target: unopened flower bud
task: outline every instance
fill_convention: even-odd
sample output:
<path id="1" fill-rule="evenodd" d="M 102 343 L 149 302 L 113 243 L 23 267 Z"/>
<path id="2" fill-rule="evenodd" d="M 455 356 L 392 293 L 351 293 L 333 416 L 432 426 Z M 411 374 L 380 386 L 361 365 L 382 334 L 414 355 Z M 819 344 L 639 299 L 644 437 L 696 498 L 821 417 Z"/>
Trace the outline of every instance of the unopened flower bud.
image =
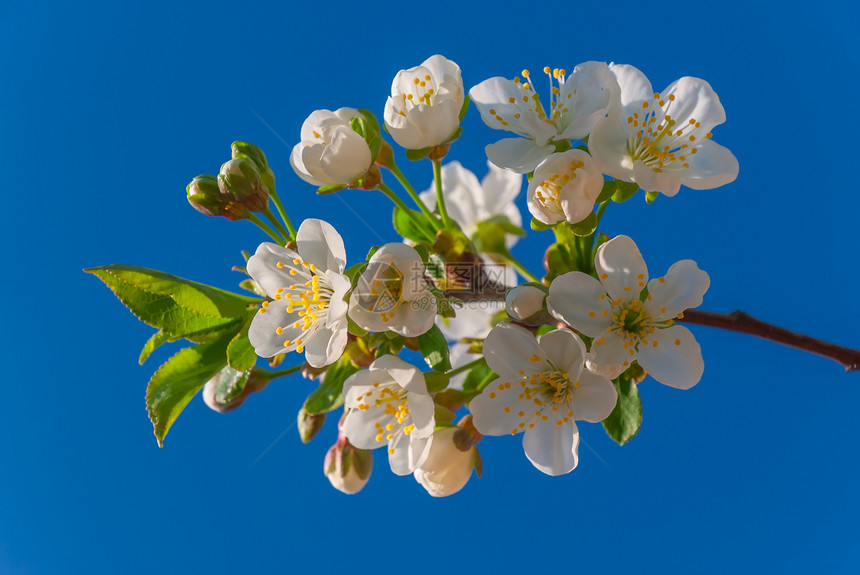
<path id="1" fill-rule="evenodd" d="M 473 445 L 465 451 L 460 450 L 455 443 L 455 435 L 460 428 L 454 427 L 446 427 L 437 430 L 433 435 L 428 458 L 413 473 L 415 478 L 432 497 L 443 497 L 451 495 L 461 490 L 467 483 L 475 466 L 477 454 L 477 450 Z"/>
<path id="2" fill-rule="evenodd" d="M 232 143 L 231 147 L 232 151 L 232 158 L 237 159 L 244 159 L 253 163 L 260 175 L 262 184 L 269 190 L 274 189 L 274 174 L 267 162 L 267 159 L 263 151 L 257 146 L 247 142 L 237 141 Z"/>
<path id="3" fill-rule="evenodd" d="M 194 178 L 186 187 L 188 202 L 198 211 L 209 216 L 223 216 L 232 221 L 248 218 L 248 209 L 241 204 L 232 201 L 220 192 L 217 178 L 210 175 L 202 175 Z"/>
<path id="4" fill-rule="evenodd" d="M 354 494 L 361 490 L 369 479 L 372 469 L 373 457 L 371 451 L 357 448 L 350 444 L 346 437 L 341 436 L 335 444 L 327 452 L 324 462 L 324 472 L 334 488 L 346 494 Z"/>
<path id="5" fill-rule="evenodd" d="M 203 390 L 203 398 L 206 405 L 215 411 L 221 413 L 231 411 L 239 407 L 249 395 L 265 388 L 270 379 L 260 376 L 258 370 L 250 370 L 242 372 L 226 366 L 205 384 Z"/>
<path id="6" fill-rule="evenodd" d="M 230 199 L 243 205 L 253 212 L 263 212 L 268 206 L 268 190 L 262 183 L 260 174 L 253 162 L 249 160 L 237 157 L 223 164 L 218 177 L 218 185 L 223 195 Z"/>
<path id="7" fill-rule="evenodd" d="M 511 289 L 507 294 L 505 303 L 508 316 L 515 321 L 521 323 L 532 326 L 543 325 L 550 317 L 546 308 L 546 299 L 547 293 L 542 289 L 532 285 L 524 284 Z"/>
<path id="8" fill-rule="evenodd" d="M 307 443 L 316 436 L 323 427 L 326 420 L 326 413 L 314 414 L 309 413 L 303 406 L 298 413 L 297 420 L 297 428 L 302 442 Z"/>

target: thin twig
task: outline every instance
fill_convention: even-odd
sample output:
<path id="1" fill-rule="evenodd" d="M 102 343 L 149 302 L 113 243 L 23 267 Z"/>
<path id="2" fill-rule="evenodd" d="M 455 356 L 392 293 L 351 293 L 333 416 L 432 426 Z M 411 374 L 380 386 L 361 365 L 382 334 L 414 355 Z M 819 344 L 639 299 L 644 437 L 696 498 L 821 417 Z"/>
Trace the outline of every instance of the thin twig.
<path id="1" fill-rule="evenodd" d="M 724 314 L 692 309 L 684 311 L 684 318 L 678 321 L 685 323 L 713 327 L 750 335 L 792 347 L 834 360 L 844 366 L 847 372 L 860 370 L 860 351 L 838 345 L 772 325 L 757 319 L 742 311 L 738 310 L 728 314 Z"/>

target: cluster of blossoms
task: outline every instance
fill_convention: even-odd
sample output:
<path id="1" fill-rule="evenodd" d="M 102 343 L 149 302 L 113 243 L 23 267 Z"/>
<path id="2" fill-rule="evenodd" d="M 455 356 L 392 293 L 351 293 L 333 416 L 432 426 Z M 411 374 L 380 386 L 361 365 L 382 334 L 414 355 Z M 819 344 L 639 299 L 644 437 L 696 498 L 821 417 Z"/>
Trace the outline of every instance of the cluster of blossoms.
<path id="1" fill-rule="evenodd" d="M 249 260 L 247 270 L 268 296 L 250 327 L 250 342 L 263 358 L 303 349 L 308 365 L 321 369 L 341 359 L 348 341 L 390 331 L 408 342 L 437 328 L 450 342 L 450 364 L 431 376 L 445 381 L 431 390 L 423 373 L 378 343 L 376 352 L 351 361 L 361 369 L 343 380 L 344 411 L 338 441 L 327 458 L 326 470 L 334 485 L 346 493 L 358 490 L 370 474 L 348 473 L 330 463 L 343 453 L 386 446 L 392 471 L 399 475 L 412 474 L 432 495 L 447 495 L 463 487 L 477 461 L 475 444 L 481 435 L 523 434 L 524 453 L 537 469 L 555 476 L 576 468 L 579 437 L 576 421 L 601 422 L 611 415 L 619 399 L 615 380 L 636 365 L 666 385 L 686 389 L 699 382 L 704 368 L 700 349 L 690 331 L 676 323 L 686 309 L 700 305 L 710 279 L 689 259 L 677 263 L 663 276 L 652 280 L 636 245 L 627 235 L 597 242 L 593 229 L 587 233 L 589 262 L 580 269 L 549 268 L 545 281 L 518 285 L 511 267 L 493 281 L 508 294 L 503 304 L 442 314 L 449 277 L 431 272 L 427 253 L 435 252 L 449 268 L 452 263 L 437 241 L 452 229 L 466 236 L 473 269 L 495 269 L 492 264 L 516 261 L 510 256 L 522 219 L 514 202 L 528 173 L 527 205 L 537 225 L 570 227 L 590 218 L 610 178 L 672 197 L 680 187 L 711 188 L 734 180 L 739 166 L 731 153 L 711 141 L 711 129 L 725 119 L 718 97 L 704 80 L 683 78 L 656 94 L 643 74 L 631 66 L 587 62 L 567 71 L 544 69 L 550 80 L 549 105 L 542 101 L 527 69 L 512 80 L 496 76 L 475 86 L 467 93 L 488 126 L 517 134 L 486 147 L 490 172 L 482 183 L 456 161 L 440 165 L 449 145 L 458 138 L 466 101 L 459 66 L 439 55 L 396 75 L 383 115 L 388 134 L 414 158 L 430 156 L 438 168 L 431 188 L 414 198 L 423 212 L 397 207 L 430 232 L 427 239 L 404 232 L 407 242 L 382 245 L 347 278 L 343 240 L 330 224 L 307 219 L 297 231 L 294 249 L 265 242 Z M 381 181 L 379 166 L 402 178 L 369 110 L 315 110 L 305 122 L 290 161 L 298 176 L 325 191 L 353 187 L 388 190 Z M 483 380 L 464 389 L 468 368 L 482 369 Z M 469 414 L 457 427 L 451 423 L 455 411 L 466 403 Z M 347 317 L 357 326 L 350 336 Z M 589 142 L 574 149 L 572 141 Z"/>
<path id="2" fill-rule="evenodd" d="M 674 196 L 682 185 L 696 189 L 712 188 L 735 180 L 739 165 L 731 152 L 711 141 L 711 130 L 726 119 L 718 97 L 706 81 L 685 76 L 656 93 L 639 69 L 590 61 L 567 70 L 544 68 L 549 84 L 548 99 L 542 99 L 528 69 L 513 79 L 493 77 L 465 90 L 459 66 L 439 54 L 396 74 L 383 113 L 384 129 L 410 160 L 428 159 L 434 171 L 431 185 L 419 194 L 400 170 L 375 114 L 365 109 L 316 110 L 307 117 L 289 160 L 297 175 L 323 195 L 350 188 L 381 191 L 395 203 L 393 225 L 403 240 L 373 247 L 365 259 L 349 265 L 343 239 L 329 222 L 307 218 L 295 231 L 278 197 L 273 174 L 261 149 L 239 141 L 218 176 L 198 176 L 187 188 L 189 202 L 202 213 L 252 221 L 272 237 L 247 258 L 244 286 L 256 295 L 256 300 L 194 284 L 194 296 L 208 298 L 212 305 L 197 311 L 182 307 L 187 291 L 166 293 L 178 307 L 173 312 L 194 319 L 174 326 L 198 330 L 181 333 L 161 323 L 155 344 L 185 336 L 217 359 L 196 370 L 208 406 L 228 412 L 277 377 L 301 370 L 319 383 L 299 413 L 299 431 L 306 442 L 322 428 L 326 414 L 342 407 L 337 440 L 325 457 L 324 469 L 333 486 L 347 494 L 361 490 L 371 475 L 373 449 L 385 447 L 392 472 L 412 476 L 433 496 L 446 496 L 461 490 L 482 464 L 477 445 L 485 435 L 523 435 L 524 454 L 537 470 L 550 475 L 568 474 L 578 465 L 579 421 L 602 423 L 612 438 L 624 444 L 639 428 L 619 430 L 618 413 L 639 400 L 636 386 L 648 374 L 664 385 L 687 390 L 701 380 L 704 366 L 700 346 L 682 322 L 686 310 L 700 305 L 710 279 L 691 259 L 677 262 L 662 276 L 652 279 L 635 242 L 624 234 L 611 238 L 596 231 L 607 205 L 628 200 L 641 187 L 650 203 L 659 194 Z M 486 147 L 488 173 L 482 181 L 456 161 L 443 163 L 471 102 L 489 127 L 514 133 Z M 510 253 L 523 232 L 523 218 L 515 204 L 525 180 L 532 230 L 555 232 L 543 260 L 546 274 L 536 277 Z M 155 374 L 147 399 L 159 441 L 191 395 L 171 396 L 170 385 Z M 256 368 L 244 348 L 268 359 L 272 369 L 289 357 L 303 356 L 301 363 L 279 373 Z M 412 207 L 385 183 L 383 174 L 398 180 Z M 409 363 L 403 349 L 421 354 L 428 371 Z M 268 207 L 274 201 L 280 220 Z"/>

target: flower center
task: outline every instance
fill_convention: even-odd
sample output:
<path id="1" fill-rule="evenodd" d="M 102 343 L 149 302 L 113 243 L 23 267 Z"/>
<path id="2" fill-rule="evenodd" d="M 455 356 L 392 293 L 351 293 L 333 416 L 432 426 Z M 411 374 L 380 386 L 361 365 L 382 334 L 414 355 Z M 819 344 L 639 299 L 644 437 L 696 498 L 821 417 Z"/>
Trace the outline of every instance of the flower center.
<path id="1" fill-rule="evenodd" d="M 374 388 L 356 398 L 359 410 L 369 410 L 371 406 L 383 409 L 386 415 L 390 416 L 393 420 L 386 424 L 375 422 L 376 441 L 379 442 L 392 440 L 396 431 L 395 424 L 402 427 L 403 432 L 408 435 L 413 431 L 415 426 L 408 420 L 410 413 L 407 401 L 407 392 L 398 386 L 380 386 L 374 383 Z"/>
<path id="2" fill-rule="evenodd" d="M 418 68 L 416 71 L 405 74 L 403 85 L 407 89 L 400 94 L 403 108 L 398 113 L 403 116 L 414 107 L 423 104 L 427 106 L 432 106 L 433 102 L 433 97 L 436 93 L 438 88 L 433 77 L 426 68 Z"/>
<path id="3" fill-rule="evenodd" d="M 387 322 L 394 316 L 394 312 L 400 308 L 402 301 L 403 283 L 404 277 L 398 269 L 384 262 L 375 262 L 368 265 L 367 269 L 361 277 L 356 290 L 358 297 L 358 304 L 363 308 L 369 311 L 378 313 L 383 322 Z"/>
<path id="4" fill-rule="evenodd" d="M 577 170 L 584 168 L 584 162 L 577 160 L 572 160 L 567 167 L 568 169 L 563 174 L 556 173 L 538 184 L 535 193 L 538 202 L 548 210 L 552 212 L 563 216 L 564 214 L 560 201 L 560 193 L 562 188 L 577 177 Z"/>
<path id="5" fill-rule="evenodd" d="M 326 275 L 319 275 L 315 265 L 305 262 L 298 257 L 289 262 L 278 261 L 276 266 L 280 269 L 288 269 L 290 275 L 305 281 L 285 287 L 278 288 L 273 297 L 274 302 L 267 301 L 263 303 L 259 313 L 265 313 L 272 303 L 277 302 L 286 306 L 286 312 L 294 316 L 294 321 L 284 326 L 280 326 L 275 329 L 276 334 L 281 335 L 285 329 L 297 329 L 302 331 L 295 340 L 284 340 L 285 352 L 295 350 L 302 354 L 304 344 L 317 325 L 326 321 L 329 303 L 334 290 Z"/>
<path id="6" fill-rule="evenodd" d="M 676 171 L 689 168 L 688 157 L 697 154 L 701 145 L 694 133 L 701 125 L 694 117 L 684 122 L 680 123 L 668 113 L 676 99 L 674 93 L 663 99 L 659 93 L 655 93 L 652 99 L 643 102 L 641 112 L 635 112 L 627 117 L 628 133 L 627 151 L 633 161 L 640 160 L 656 173 L 667 167 Z M 711 139 L 711 133 L 707 132 L 704 139 Z"/>
<path id="7" fill-rule="evenodd" d="M 535 410 L 531 411 L 523 405 L 517 413 L 519 420 L 516 427 L 511 430 L 512 435 L 525 430 L 526 426 L 530 429 L 534 426 L 536 420 L 547 421 L 552 418 L 557 426 L 561 426 L 573 419 L 574 413 L 571 405 L 572 391 L 580 386 L 580 381 L 571 382 L 569 375 L 556 369 L 548 370 L 527 375 L 524 371 L 520 370 L 521 378 L 518 385 L 522 388 L 518 396 L 519 401 L 534 402 Z M 498 390 L 502 391 L 511 387 L 511 382 L 498 383 Z M 511 406 L 503 406 L 504 413 L 511 413 Z M 529 360 L 533 362 L 542 360 L 534 354 Z M 489 398 L 493 400 L 496 396 L 495 392 L 489 392 Z"/>
<path id="8" fill-rule="evenodd" d="M 643 302 L 637 299 L 627 302 L 613 303 L 612 325 L 611 329 L 617 334 L 635 343 L 654 331 L 651 315 L 643 306 Z"/>
<path id="9" fill-rule="evenodd" d="M 510 119 L 515 121 L 520 120 L 522 114 L 529 112 L 535 113 L 540 120 L 556 127 L 558 133 L 562 132 L 564 127 L 557 122 L 569 110 L 568 105 L 576 90 L 562 94 L 566 78 L 566 71 L 562 69 L 551 69 L 545 66 L 543 70 L 548 76 L 550 88 L 550 111 L 548 115 L 533 84 L 529 83 L 530 73 L 527 69 L 522 70 L 523 80 L 516 76 L 513 81 L 520 89 L 519 97 L 509 97 L 509 103 L 514 105 L 516 111 L 511 118 L 506 118 L 501 115 L 494 109 L 489 109 L 489 114 L 504 128 L 508 128 Z M 515 128 L 513 131 L 526 138 L 534 139 L 534 135 Z M 558 86 L 553 84 L 554 79 Z"/>

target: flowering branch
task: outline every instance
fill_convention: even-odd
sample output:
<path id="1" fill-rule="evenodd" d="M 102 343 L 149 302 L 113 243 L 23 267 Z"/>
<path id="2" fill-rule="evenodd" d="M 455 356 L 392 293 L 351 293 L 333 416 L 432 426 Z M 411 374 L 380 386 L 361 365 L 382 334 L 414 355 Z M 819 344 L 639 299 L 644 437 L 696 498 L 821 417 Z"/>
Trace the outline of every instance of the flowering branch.
<path id="1" fill-rule="evenodd" d="M 690 309 L 684 312 L 683 323 L 714 327 L 755 336 L 825 357 L 833 360 L 844 366 L 847 372 L 860 370 L 860 351 L 838 345 L 779 327 L 759 320 L 740 310 L 725 314 L 698 310 Z"/>

